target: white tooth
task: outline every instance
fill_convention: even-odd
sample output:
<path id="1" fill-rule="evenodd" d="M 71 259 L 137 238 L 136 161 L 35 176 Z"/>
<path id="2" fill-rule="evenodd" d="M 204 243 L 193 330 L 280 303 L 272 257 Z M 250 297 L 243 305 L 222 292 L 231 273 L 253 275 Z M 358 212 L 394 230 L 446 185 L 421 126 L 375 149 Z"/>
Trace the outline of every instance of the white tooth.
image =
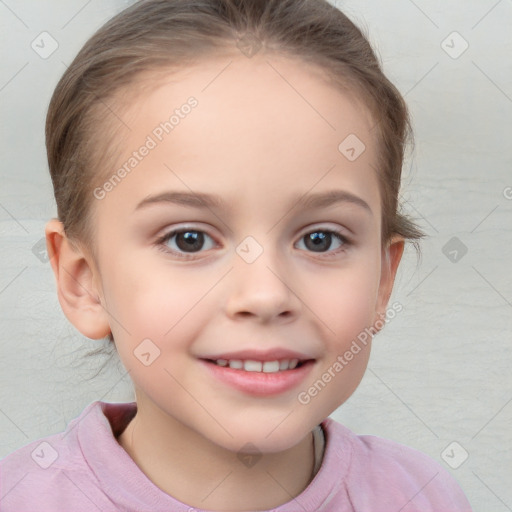
<path id="1" fill-rule="evenodd" d="M 289 369 L 293 369 L 298 365 L 299 359 L 292 359 L 291 361 L 290 359 Z"/>
<path id="2" fill-rule="evenodd" d="M 239 360 L 230 360 L 229 363 L 229 367 L 233 369 L 242 369 L 244 365 L 243 366 L 243 361 Z"/>
<path id="3" fill-rule="evenodd" d="M 261 361 L 257 361 L 248 360 L 244 361 L 244 366 L 243 366 L 245 371 L 254 372 L 261 372 L 262 370 L 262 366 L 263 366 Z"/>
<path id="4" fill-rule="evenodd" d="M 281 360 L 279 364 L 279 369 L 282 370 L 287 370 L 289 369 L 289 365 L 290 361 L 287 359 L 283 359 L 285 360 Z"/>
<path id="5" fill-rule="evenodd" d="M 268 373 L 274 373 L 279 371 L 280 367 L 279 361 L 275 360 L 277 361 L 268 361 L 264 363 L 263 364 L 263 372 Z"/>
<path id="6" fill-rule="evenodd" d="M 216 359 L 216 364 L 220 366 L 224 367 L 228 366 L 228 360 L 222 359 L 218 359 L 217 361 Z"/>

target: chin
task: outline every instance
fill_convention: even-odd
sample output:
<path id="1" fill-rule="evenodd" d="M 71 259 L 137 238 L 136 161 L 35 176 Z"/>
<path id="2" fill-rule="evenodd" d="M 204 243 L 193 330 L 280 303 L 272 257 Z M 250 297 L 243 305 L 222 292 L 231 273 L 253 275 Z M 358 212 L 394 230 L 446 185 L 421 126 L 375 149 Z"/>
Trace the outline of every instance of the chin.
<path id="1" fill-rule="evenodd" d="M 262 453 L 273 453 L 282 452 L 291 449 L 302 441 L 311 431 L 318 422 L 310 425 L 305 422 L 290 419 L 283 422 L 283 417 L 280 422 L 261 420 L 257 422 L 253 421 L 250 422 L 246 421 L 239 424 L 234 424 L 226 425 L 227 430 L 234 436 L 229 438 L 225 435 L 216 435 L 208 438 L 216 444 L 224 448 L 233 452 Z"/>

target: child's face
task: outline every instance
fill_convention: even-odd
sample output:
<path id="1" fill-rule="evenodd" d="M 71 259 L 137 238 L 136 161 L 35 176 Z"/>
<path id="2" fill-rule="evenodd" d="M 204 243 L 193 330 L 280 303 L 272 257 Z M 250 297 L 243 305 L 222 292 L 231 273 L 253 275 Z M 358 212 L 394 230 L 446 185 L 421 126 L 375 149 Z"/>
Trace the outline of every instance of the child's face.
<path id="1" fill-rule="evenodd" d="M 364 373 L 369 355 L 369 342 L 338 372 L 332 366 L 350 347 L 354 339 L 383 314 L 401 252 L 388 269 L 381 246 L 381 204 L 376 169 L 377 155 L 371 119 L 354 100 L 324 83 L 310 67 L 298 61 L 261 55 L 209 60 L 170 77 L 169 82 L 135 101 L 121 117 L 131 130 L 122 131 L 122 153 L 115 168 L 105 171 L 109 177 L 137 151 L 141 159 L 105 197 L 94 202 L 97 261 L 96 283 L 121 358 L 136 387 L 140 413 L 161 429 L 178 421 L 217 444 L 235 451 L 249 441 L 263 452 L 291 448 L 353 393 Z M 292 351 L 314 361 L 297 370 L 273 374 L 277 383 L 263 391 L 249 379 L 261 378 L 247 371 L 236 385 L 222 379 L 229 372 L 204 360 L 239 351 L 263 352 L 275 349 Z M 203 208 L 170 202 L 168 195 L 178 192 L 189 195 L 212 194 L 223 206 Z M 357 199 L 304 208 L 298 200 L 337 190 Z M 365 144 L 366 150 L 351 162 L 337 147 L 352 133 Z M 181 111 L 179 122 L 170 133 L 156 129 L 193 96 L 198 105 Z M 166 242 L 157 242 L 172 230 L 185 228 L 193 233 L 174 236 Z M 328 381 L 314 397 L 307 390 L 322 377 Z M 142 158 L 141 145 L 153 146 L 148 135 L 156 145 Z M 349 242 L 339 241 L 330 231 L 339 231 Z M 331 379 L 325 376 L 331 367 Z"/>

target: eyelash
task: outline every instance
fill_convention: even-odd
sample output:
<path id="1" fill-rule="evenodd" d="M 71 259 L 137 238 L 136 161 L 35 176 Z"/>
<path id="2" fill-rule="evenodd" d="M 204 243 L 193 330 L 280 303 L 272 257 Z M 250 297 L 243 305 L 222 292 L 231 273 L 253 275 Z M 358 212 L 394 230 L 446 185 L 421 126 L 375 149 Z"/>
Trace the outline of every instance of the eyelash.
<path id="1" fill-rule="evenodd" d="M 182 228 L 173 230 L 157 239 L 155 243 L 159 249 L 168 254 L 172 254 L 184 260 L 196 259 L 198 254 L 205 251 L 199 251 L 192 253 L 182 253 L 169 249 L 165 244 L 176 235 L 182 233 L 191 232 L 204 234 L 213 240 L 213 238 L 204 231 L 199 229 L 189 228 Z M 319 228 L 307 232 L 302 235 L 299 240 L 301 240 L 308 235 L 315 233 L 331 234 L 341 242 L 342 246 L 333 252 L 331 251 L 322 252 L 306 251 L 314 254 L 325 255 L 321 258 L 329 258 L 334 257 L 345 250 L 353 244 L 347 237 L 337 230 Z"/>

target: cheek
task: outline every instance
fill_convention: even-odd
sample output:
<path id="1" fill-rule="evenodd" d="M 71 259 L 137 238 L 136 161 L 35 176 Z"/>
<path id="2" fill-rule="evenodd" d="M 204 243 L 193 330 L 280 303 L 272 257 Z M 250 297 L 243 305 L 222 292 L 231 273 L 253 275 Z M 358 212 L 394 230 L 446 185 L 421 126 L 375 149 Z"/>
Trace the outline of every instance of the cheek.
<path id="1" fill-rule="evenodd" d="M 202 299 L 211 287 L 197 279 L 192 280 L 185 273 L 152 271 L 140 272 L 129 271 L 127 267 L 119 266 L 110 273 L 108 286 L 109 294 L 106 298 L 111 307 L 111 327 L 120 359 L 136 385 L 152 396 L 158 397 L 162 390 L 167 390 L 177 401 L 177 396 L 183 395 L 182 390 L 173 378 L 174 375 L 183 385 L 190 387 L 179 371 L 190 363 L 190 348 L 201 327 L 207 320 L 208 302 Z"/>
<path id="2" fill-rule="evenodd" d="M 326 329 L 325 333 L 330 341 L 330 349 L 343 350 L 345 345 L 350 345 L 351 341 L 362 331 L 373 323 L 376 309 L 379 283 L 379 262 L 372 258 L 367 258 L 366 261 L 361 260 L 358 265 L 351 266 L 346 272 L 336 271 L 322 279 L 323 286 L 317 286 L 311 289 L 310 299 L 315 312 L 321 320 Z"/>
<path id="3" fill-rule="evenodd" d="M 207 311 L 207 301 L 203 300 L 217 278 L 216 276 L 203 276 L 199 273 L 192 276 L 190 272 L 171 271 L 165 266 L 158 268 L 138 262 L 126 260 L 119 264 L 110 266 L 106 273 L 108 280 L 105 287 L 105 297 L 108 310 L 111 316 L 111 325 L 116 341 L 132 350 L 144 339 L 149 338 L 163 351 L 171 350 L 189 344 L 194 332 L 194 325 L 199 328 Z"/>
<path id="4" fill-rule="evenodd" d="M 324 330 L 322 334 L 325 341 L 325 352 L 319 371 L 303 390 L 298 402 L 307 405 L 312 417 L 323 417 L 330 414 L 350 397 L 358 386 L 366 370 L 370 354 L 372 338 L 371 326 L 374 320 L 375 308 L 375 298 L 377 287 L 369 273 L 353 274 L 349 278 L 341 279 L 337 283 L 333 282 L 328 292 L 318 297 L 317 306 Z"/>

